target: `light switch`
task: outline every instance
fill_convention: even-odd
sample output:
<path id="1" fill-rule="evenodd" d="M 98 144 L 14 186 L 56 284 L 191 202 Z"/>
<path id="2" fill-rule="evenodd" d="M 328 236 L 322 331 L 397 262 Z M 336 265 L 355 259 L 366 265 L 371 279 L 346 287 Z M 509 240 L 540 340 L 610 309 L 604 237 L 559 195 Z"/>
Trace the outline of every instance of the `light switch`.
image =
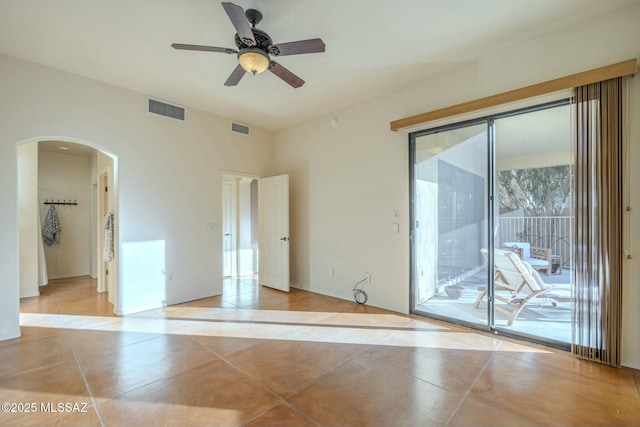
<path id="1" fill-rule="evenodd" d="M 393 223 L 392 226 L 392 231 L 394 234 L 398 234 L 399 232 L 399 223 Z"/>
<path id="2" fill-rule="evenodd" d="M 216 232 L 218 228 L 216 223 L 209 223 L 208 226 L 208 231 L 211 232 Z"/>

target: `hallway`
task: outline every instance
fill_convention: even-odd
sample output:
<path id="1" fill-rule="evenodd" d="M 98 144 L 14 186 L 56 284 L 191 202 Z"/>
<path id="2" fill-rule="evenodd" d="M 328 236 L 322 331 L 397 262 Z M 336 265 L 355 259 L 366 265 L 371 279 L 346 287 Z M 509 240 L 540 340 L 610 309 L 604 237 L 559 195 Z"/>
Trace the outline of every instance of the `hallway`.
<path id="1" fill-rule="evenodd" d="M 564 352 L 416 318 L 296 289 L 287 294 L 258 286 L 255 279 L 226 280 L 223 295 L 123 317 L 114 316 L 105 295 L 95 293 L 95 281 L 88 278 L 54 280 L 41 290 L 42 296 L 21 300 L 22 338 L 0 343 L 0 402 L 33 403 L 36 410 L 29 413 L 0 412 L 0 426 L 193 426 L 197 425 L 254 426 L 523 426 L 527 425 L 586 426 L 640 425 L 640 372 L 629 369 L 614 369 L 578 360 Z M 57 412 L 45 411 L 47 403 L 72 404 Z"/>

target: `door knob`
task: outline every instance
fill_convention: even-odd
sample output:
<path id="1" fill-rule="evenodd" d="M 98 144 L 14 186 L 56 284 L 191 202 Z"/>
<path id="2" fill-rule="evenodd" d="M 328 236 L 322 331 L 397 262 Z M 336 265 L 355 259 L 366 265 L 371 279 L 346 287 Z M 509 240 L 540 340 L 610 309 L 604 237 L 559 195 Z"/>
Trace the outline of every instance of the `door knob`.
<path id="1" fill-rule="evenodd" d="M 279 240 L 285 241 L 289 241 L 289 238 L 288 237 L 284 237 Z"/>

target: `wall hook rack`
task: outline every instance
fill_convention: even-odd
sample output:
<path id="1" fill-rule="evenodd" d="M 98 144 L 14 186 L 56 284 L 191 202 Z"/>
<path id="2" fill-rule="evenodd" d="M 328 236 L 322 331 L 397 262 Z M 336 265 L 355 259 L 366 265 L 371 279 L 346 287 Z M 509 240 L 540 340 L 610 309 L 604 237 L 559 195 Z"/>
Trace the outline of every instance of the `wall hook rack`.
<path id="1" fill-rule="evenodd" d="M 58 199 L 55 201 L 52 199 L 50 202 L 47 198 L 44 203 L 46 205 L 71 205 L 75 206 L 78 205 L 77 200 L 72 200 L 74 201 L 64 199 L 62 202 Z"/>

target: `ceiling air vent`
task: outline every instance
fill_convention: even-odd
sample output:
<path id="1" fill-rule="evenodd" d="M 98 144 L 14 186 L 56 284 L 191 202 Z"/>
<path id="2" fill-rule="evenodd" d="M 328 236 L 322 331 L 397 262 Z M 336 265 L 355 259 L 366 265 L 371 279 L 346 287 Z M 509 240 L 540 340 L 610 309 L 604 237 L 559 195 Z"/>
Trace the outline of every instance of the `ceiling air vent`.
<path id="1" fill-rule="evenodd" d="M 148 112 L 154 114 L 160 115 L 181 121 L 185 121 L 185 115 L 186 111 L 185 108 L 175 105 L 169 104 L 152 98 L 148 98 Z"/>
<path id="2" fill-rule="evenodd" d="M 249 126 L 233 122 L 231 124 L 231 128 L 232 132 L 240 133 L 245 135 L 249 135 L 250 133 L 250 128 Z"/>

